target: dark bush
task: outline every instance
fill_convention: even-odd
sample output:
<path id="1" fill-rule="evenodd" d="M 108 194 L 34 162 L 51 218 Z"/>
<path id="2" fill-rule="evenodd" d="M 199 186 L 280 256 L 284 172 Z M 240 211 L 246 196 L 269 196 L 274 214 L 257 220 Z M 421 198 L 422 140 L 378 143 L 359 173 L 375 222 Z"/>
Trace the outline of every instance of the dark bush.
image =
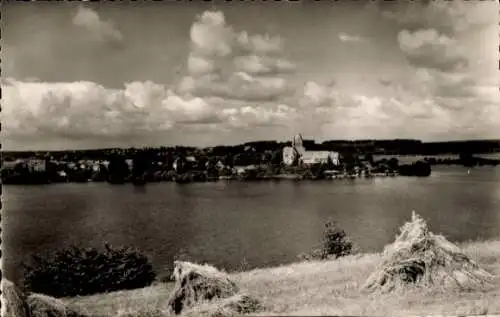
<path id="1" fill-rule="evenodd" d="M 322 243 L 320 247 L 315 249 L 309 254 L 301 254 L 299 257 L 304 260 L 325 260 L 334 258 L 334 259 L 352 254 L 353 254 L 354 250 L 353 244 L 348 238 L 344 230 L 338 227 L 336 223 L 329 220 L 325 225 L 325 229 L 323 233 Z"/>
<path id="2" fill-rule="evenodd" d="M 333 222 L 330 221 L 325 224 L 325 229 L 323 235 L 322 252 L 321 256 L 323 260 L 324 259 L 331 258 L 332 256 L 336 258 L 352 254 L 353 246 L 352 242 L 348 239 L 344 230 L 340 228 Z"/>
<path id="3" fill-rule="evenodd" d="M 431 172 L 431 166 L 428 162 L 418 161 L 410 165 L 404 165 L 400 166 L 398 171 L 401 176 L 412 176 L 425 177 L 430 176 Z"/>
<path id="4" fill-rule="evenodd" d="M 74 246 L 69 248 L 57 251 L 50 256 L 43 258 L 39 256 L 34 256 L 29 264 L 24 264 L 24 279 L 23 284 L 26 291 L 45 294 L 55 297 L 67 297 L 139 288 L 150 285 L 154 280 L 156 276 L 152 266 L 149 262 L 148 258 L 137 251 L 129 248 L 114 248 L 105 243 L 104 252 L 94 248 L 83 249 Z"/>

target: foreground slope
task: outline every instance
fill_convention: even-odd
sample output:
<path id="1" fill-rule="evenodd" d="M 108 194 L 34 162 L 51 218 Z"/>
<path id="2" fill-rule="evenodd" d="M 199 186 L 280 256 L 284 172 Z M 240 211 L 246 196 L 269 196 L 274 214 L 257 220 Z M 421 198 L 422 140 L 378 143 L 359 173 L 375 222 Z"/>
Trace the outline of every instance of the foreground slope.
<path id="1" fill-rule="evenodd" d="M 364 254 L 341 258 L 335 261 L 298 263 L 272 268 L 258 269 L 247 272 L 231 274 L 232 280 L 236 282 L 241 290 L 260 299 L 266 310 L 261 315 L 285 314 L 292 315 L 371 315 L 440 314 L 500 314 L 500 239 L 495 241 L 475 242 L 460 245 L 464 253 L 488 272 L 494 275 L 491 288 L 485 291 L 452 292 L 436 289 L 409 289 L 388 294 L 370 294 L 360 290 L 363 284 L 382 261 L 381 254 Z M 98 316 L 115 316 L 125 314 L 131 314 L 137 316 L 160 316 L 165 314 L 167 303 L 173 284 L 158 284 L 153 286 L 137 290 L 116 292 L 107 294 L 66 299 L 70 306 Z"/>

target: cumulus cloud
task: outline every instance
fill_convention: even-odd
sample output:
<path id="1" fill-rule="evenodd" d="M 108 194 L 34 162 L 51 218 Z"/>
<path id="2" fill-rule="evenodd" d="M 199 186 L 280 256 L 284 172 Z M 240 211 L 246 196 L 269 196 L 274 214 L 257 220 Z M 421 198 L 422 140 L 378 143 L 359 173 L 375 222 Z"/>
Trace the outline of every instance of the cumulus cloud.
<path id="1" fill-rule="evenodd" d="M 354 121 L 366 123 L 375 123 L 390 119 L 390 114 L 385 107 L 387 106 L 386 101 L 379 97 L 371 97 L 360 94 L 352 94 L 346 93 L 338 89 L 333 85 L 323 85 L 313 81 L 309 81 L 304 86 L 303 91 L 303 95 L 300 101 L 300 105 L 302 109 L 306 109 L 305 111 L 313 112 L 322 120 L 329 123 L 338 122 L 349 120 L 355 124 Z"/>
<path id="2" fill-rule="evenodd" d="M 27 83 L 11 79 L 2 83 L 4 104 L 1 113 L 4 136 L 11 138 L 31 136 L 36 137 L 43 135 L 75 139 L 104 136 L 115 137 L 174 131 L 188 125 L 205 125 L 218 124 L 221 129 L 225 126 L 244 127 L 254 125 L 271 125 L 285 120 L 288 114 L 294 112 L 288 107 L 283 105 L 275 107 L 249 106 L 235 107 L 220 98 L 203 98 L 178 94 L 164 86 L 147 81 L 126 83 L 124 89 L 110 89 L 91 82 L 57 83 Z"/>
<path id="3" fill-rule="evenodd" d="M 435 74 L 446 73 L 467 73 L 472 77 L 477 78 L 487 76 L 497 76 L 491 73 L 491 63 L 497 63 L 497 58 L 491 49 L 498 41 L 495 30 L 498 26 L 498 6 L 492 1 L 423 1 L 411 3 L 403 1 L 382 10 L 382 15 L 391 20 L 398 22 L 404 28 L 398 33 L 397 40 L 401 50 L 411 65 L 417 68 L 436 69 Z"/>
<path id="4" fill-rule="evenodd" d="M 498 43 L 498 37 L 494 34 L 497 27 L 497 5 L 489 1 L 480 2 L 452 1 L 432 1 L 428 2 L 417 2 L 413 4 L 397 5 L 382 10 L 385 17 L 398 23 L 405 28 L 398 33 L 397 40 L 401 50 L 413 69 L 407 77 L 388 81 L 384 79 L 381 83 L 396 90 L 397 100 L 410 105 L 416 109 L 430 109 L 431 119 L 428 124 L 430 128 L 439 131 L 441 126 L 464 131 L 471 128 L 486 134 L 485 129 L 493 129 L 493 122 L 500 124 L 500 115 L 498 108 L 500 101 L 498 90 L 498 72 L 494 66 L 497 62 L 492 50 Z M 486 112 L 490 115 L 496 114 L 498 119 L 487 118 Z"/>
<path id="5" fill-rule="evenodd" d="M 366 138 L 366 131 L 370 131 L 380 137 L 394 138 L 396 130 L 399 137 L 415 138 L 424 135 L 428 138 L 449 138 L 449 131 L 461 131 L 462 135 L 477 136 L 466 131 L 476 131 L 478 135 L 492 135 L 496 126 L 500 125 L 500 98 L 497 85 L 481 85 L 466 75 L 444 73 L 434 74 L 427 70 L 421 70 L 413 80 L 406 81 L 383 82 L 395 88 L 393 92 L 385 96 L 377 96 L 345 92 L 333 85 L 326 85 L 312 81 L 305 83 L 300 103 L 300 121 L 303 125 L 313 125 L 316 129 L 312 134 L 321 132 L 330 139 L 333 135 L 348 135 L 353 138 Z M 460 86 L 465 91 L 455 90 Z M 416 90 L 418 86 L 423 86 L 421 90 Z M 445 76 L 455 76 L 450 78 Z"/>
<path id="6" fill-rule="evenodd" d="M 343 42 L 366 42 L 366 39 L 362 37 L 355 35 L 350 35 L 342 32 L 338 34 L 339 39 Z"/>
<path id="7" fill-rule="evenodd" d="M 185 94 L 190 94 L 202 97 L 220 97 L 228 99 L 248 101 L 276 101 L 289 91 L 286 80 L 279 77 L 260 77 L 256 78 L 244 72 L 232 73 L 229 77 L 224 78 L 216 74 L 199 77 L 188 76 L 183 78 L 178 87 L 178 91 Z"/>
<path id="8" fill-rule="evenodd" d="M 190 38 L 192 43 L 193 49 L 196 54 L 210 58 L 217 56 L 225 57 L 231 54 L 234 38 L 234 32 L 231 27 L 227 26 L 225 21 L 225 17 L 223 13 L 219 11 L 208 11 L 199 16 L 198 18 L 191 27 L 190 32 Z"/>
<path id="9" fill-rule="evenodd" d="M 214 63 L 210 60 L 202 58 L 204 57 L 197 56 L 193 54 L 190 54 L 188 58 L 188 71 L 191 75 L 196 76 L 213 73 L 216 69 Z"/>
<path id="10" fill-rule="evenodd" d="M 219 97 L 210 96 L 202 97 L 189 95 L 152 82 L 133 82 L 125 84 L 122 89 L 110 89 L 91 82 L 59 83 L 28 83 L 11 80 L 4 84 L 4 106 L 1 114 L 4 125 L 4 136 L 11 138 L 49 136 L 76 140 L 84 138 L 114 138 L 185 131 L 197 132 L 204 131 L 251 131 L 256 128 L 277 127 L 301 131 L 315 135 L 324 131 L 335 132 L 332 127 L 347 129 L 344 125 L 349 122 L 350 129 L 373 127 L 380 125 L 387 126 L 398 112 L 410 111 L 397 103 L 378 97 L 348 94 L 336 89 L 335 84 L 323 85 L 313 81 L 305 83 L 298 106 L 278 102 L 254 103 L 242 99 L 229 100 L 227 96 Z M 241 72 L 239 80 L 245 80 L 245 74 Z M 254 95 L 258 92 L 248 92 L 244 95 Z"/>
<path id="11" fill-rule="evenodd" d="M 217 11 L 207 11 L 198 17 L 190 29 L 191 48 L 186 60 L 188 74 L 172 87 L 154 83 L 150 81 L 125 83 L 122 89 L 111 89 L 92 82 L 52 83 L 19 81 L 14 79 L 2 80 L 4 87 L 4 105 L 1 115 L 4 122 L 4 135 L 10 138 L 45 135 L 62 137 L 73 140 L 103 136 L 110 137 L 119 137 L 152 133 L 166 133 L 170 131 L 200 131 L 206 129 L 246 129 L 257 126 L 283 125 L 295 115 L 297 111 L 279 101 L 291 91 L 287 81 L 282 75 L 289 74 L 296 66 L 282 55 L 283 42 L 280 38 L 267 35 L 251 35 L 246 32 L 238 32 L 226 24 L 224 13 Z M 110 22 L 102 20 L 95 11 L 81 6 L 73 20 L 74 24 L 87 30 L 98 40 L 120 40 L 124 37 Z"/>
<path id="12" fill-rule="evenodd" d="M 3 133 L 12 136 L 42 133 L 48 135 L 56 135 L 73 138 L 100 135 L 114 135 L 138 133 L 153 129 L 171 129 L 172 123 L 168 116 L 168 112 L 163 110 L 158 100 L 157 88 L 146 83 L 138 90 L 137 83 L 127 84 L 123 90 L 109 89 L 97 84 L 89 82 L 59 83 L 33 83 L 15 82 L 10 85 L 3 87 L 5 102 L 2 113 L 3 120 L 6 124 Z"/>
<path id="13" fill-rule="evenodd" d="M 393 88 L 392 94 L 397 96 L 401 100 L 406 96 L 412 96 L 419 100 L 434 99 L 438 106 L 458 105 L 450 108 L 463 109 L 478 108 L 489 102 L 495 101 L 499 94 L 493 91 L 494 87 L 498 87 L 498 85 L 492 81 L 477 78 L 466 72 L 446 72 L 430 69 L 419 69 L 409 78 L 397 78 L 389 83 L 387 87 Z"/>
<path id="14" fill-rule="evenodd" d="M 361 93 L 347 93 L 331 84 L 323 84 L 313 81 L 309 81 L 304 85 L 303 94 L 300 100 L 301 130 L 305 130 L 312 134 L 324 136 L 330 138 L 337 135 L 348 136 L 352 138 L 367 138 L 367 130 L 379 137 L 394 138 L 394 131 L 404 131 L 410 120 L 421 120 L 428 116 L 424 109 L 418 112 L 407 104 L 393 98 L 366 95 Z M 415 121 L 411 124 L 415 127 Z"/>
<path id="15" fill-rule="evenodd" d="M 425 29 L 412 32 L 403 29 L 398 35 L 398 41 L 401 49 L 405 54 L 410 63 L 418 67 L 431 68 L 435 68 L 444 71 L 450 71 L 462 69 L 468 66 L 468 60 L 464 50 L 455 39 L 450 38 L 443 34 L 439 34 L 435 29 Z"/>
<path id="16" fill-rule="evenodd" d="M 293 118 L 296 113 L 296 110 L 286 105 L 281 104 L 274 107 L 269 108 L 258 106 L 254 107 L 246 106 L 239 108 L 230 108 L 224 109 L 223 113 L 227 116 L 229 125 L 235 128 L 252 128 L 266 126 L 287 125 Z"/>
<path id="17" fill-rule="evenodd" d="M 72 21 L 75 26 L 80 27 L 86 30 L 95 40 L 107 42 L 107 41 L 114 42 L 121 42 L 123 39 L 123 34 L 115 27 L 111 21 L 103 21 L 97 12 L 92 9 L 83 6 L 79 6 L 75 15 L 74 16 Z"/>
<path id="18" fill-rule="evenodd" d="M 234 59 L 234 66 L 237 71 L 241 71 L 245 72 L 249 74 L 260 75 L 264 75 L 291 72 L 295 71 L 295 65 L 288 61 L 283 59 L 278 58 L 274 58 L 263 56 L 259 56 L 254 54 L 254 55 L 239 56 Z"/>
<path id="19" fill-rule="evenodd" d="M 492 23 L 496 19 L 492 13 L 497 9 L 494 1 L 398 1 L 386 6 L 380 6 L 379 9 L 383 17 L 396 22 L 402 26 L 411 30 L 415 30 L 423 28 L 433 28 L 442 33 L 449 34 L 453 34 L 473 29 L 481 28 Z"/>
<path id="20" fill-rule="evenodd" d="M 415 118 L 425 123 L 425 130 L 429 137 L 450 138 L 444 134 L 454 131 L 458 134 L 465 136 L 467 131 L 476 131 L 474 135 L 468 137 L 496 137 L 494 132 L 500 124 L 500 95 L 498 91 L 498 85 L 490 84 L 481 81 L 465 73 L 445 73 L 433 70 L 424 70 L 420 69 L 412 79 L 396 81 L 390 86 L 393 90 L 390 94 L 393 100 L 391 111 L 393 118 L 403 118 L 408 127 L 416 128 L 410 118 Z"/>
<path id="21" fill-rule="evenodd" d="M 111 89 L 92 82 L 48 83 L 37 80 L 2 78 L 3 96 L 4 101 L 1 114 L 4 136 L 13 140 L 20 137 L 37 139 L 41 136 L 67 138 L 71 143 L 83 139 L 120 138 L 128 140 L 134 136 L 179 135 L 194 133 L 202 140 L 209 132 L 247 135 L 257 135 L 267 128 L 292 133 L 299 131 L 318 138 L 322 135 L 329 137 L 390 137 L 412 137 L 441 135 L 453 128 L 466 130 L 472 127 L 483 132 L 500 124 L 500 103 L 498 91 L 498 73 L 489 73 L 471 57 L 472 50 L 463 43 L 465 28 L 430 17 L 427 25 L 421 17 L 413 17 L 416 27 L 406 24 L 394 39 L 408 62 L 408 72 L 394 78 L 390 73 L 379 80 L 378 91 L 371 94 L 363 92 L 363 82 L 352 92 L 341 89 L 343 82 L 324 84 L 308 77 L 302 88 L 289 78 L 296 72 L 296 65 L 287 58 L 285 44 L 281 37 L 237 31 L 227 23 L 224 14 L 218 11 L 209 11 L 199 15 L 189 30 L 190 47 L 185 59 L 187 73 L 171 86 L 150 82 L 129 82 L 119 89 Z M 115 40 L 123 38 L 111 23 L 102 21 L 95 11 L 81 7 L 73 22 L 99 40 Z M 345 42 L 359 42 L 365 39 L 340 32 L 339 39 Z M 434 9 L 459 14 L 439 6 Z M 390 93 L 377 95 L 382 90 Z"/>
<path id="22" fill-rule="evenodd" d="M 188 61 L 188 75 L 180 81 L 178 89 L 184 93 L 202 97 L 215 96 L 250 101 L 264 101 L 277 100 L 288 92 L 288 84 L 282 75 L 295 71 L 295 65 L 283 56 L 283 42 L 279 37 L 259 34 L 251 35 L 244 31 L 238 32 L 226 23 L 224 14 L 219 11 L 206 11 L 198 17 L 191 27 L 190 31 L 191 49 Z"/>
<path id="23" fill-rule="evenodd" d="M 237 35 L 237 41 L 239 45 L 239 49 L 249 52 L 255 52 L 263 54 L 271 54 L 276 53 L 278 54 L 282 52 L 284 44 L 282 39 L 277 36 L 271 36 L 267 34 L 262 35 L 262 34 L 249 35 L 246 31 L 243 31 Z"/>

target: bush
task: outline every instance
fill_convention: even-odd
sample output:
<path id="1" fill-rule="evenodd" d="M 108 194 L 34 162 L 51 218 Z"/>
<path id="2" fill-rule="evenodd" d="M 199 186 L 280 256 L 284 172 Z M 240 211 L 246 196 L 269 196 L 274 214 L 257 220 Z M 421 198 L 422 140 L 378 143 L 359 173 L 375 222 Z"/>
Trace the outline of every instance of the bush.
<path id="1" fill-rule="evenodd" d="M 340 228 L 333 222 L 330 221 L 325 224 L 325 229 L 323 235 L 322 258 L 325 259 L 329 258 L 333 256 L 336 258 L 352 254 L 353 246 L 352 242 L 348 239 L 346 234 L 344 230 Z"/>
<path id="2" fill-rule="evenodd" d="M 311 253 L 307 254 L 301 254 L 299 257 L 303 260 L 325 260 L 333 258 L 335 259 L 340 257 L 349 255 L 354 252 L 353 244 L 348 238 L 344 230 L 338 227 L 336 223 L 329 220 L 325 225 L 325 229 L 323 233 L 323 237 L 321 247 L 314 249 Z"/>
<path id="3" fill-rule="evenodd" d="M 409 165 L 403 165 L 399 167 L 399 174 L 402 176 L 414 176 L 425 177 L 430 176 L 431 172 L 431 167 L 429 163 L 421 161 L 418 161 L 413 164 Z"/>
<path id="4" fill-rule="evenodd" d="M 156 276 L 152 266 L 149 262 L 147 257 L 129 248 L 114 248 L 105 243 L 104 252 L 94 248 L 81 249 L 75 246 L 58 251 L 49 257 L 43 258 L 39 256 L 34 256 L 30 264 L 24 264 L 24 279 L 23 284 L 26 291 L 45 294 L 56 297 L 67 297 L 139 288 L 150 285 L 154 280 Z"/>

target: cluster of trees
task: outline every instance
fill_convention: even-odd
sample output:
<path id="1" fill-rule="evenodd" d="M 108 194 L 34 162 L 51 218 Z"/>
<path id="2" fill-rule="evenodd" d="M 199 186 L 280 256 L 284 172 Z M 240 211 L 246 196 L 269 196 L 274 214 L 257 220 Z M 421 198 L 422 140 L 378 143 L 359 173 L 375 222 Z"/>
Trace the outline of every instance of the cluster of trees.
<path id="1" fill-rule="evenodd" d="M 423 142 L 419 140 L 403 139 L 396 139 L 392 140 L 331 140 L 317 143 L 313 140 L 303 140 L 304 147 L 309 150 L 319 150 L 343 152 L 354 152 L 358 154 L 365 154 L 369 153 L 383 155 L 429 155 L 471 153 L 491 153 L 500 152 L 500 140 L 480 140 L 433 142 Z M 233 146 L 220 146 L 201 148 L 183 146 L 165 147 L 125 148 L 114 148 L 79 150 L 51 151 L 24 151 L 20 152 L 2 151 L 4 159 L 33 158 L 31 157 L 42 158 L 49 156 L 58 161 L 75 161 L 84 159 L 101 160 L 106 160 L 115 155 L 120 155 L 130 159 L 138 152 L 145 152 L 162 157 L 173 157 L 179 154 L 194 154 L 216 156 L 231 156 L 244 153 L 247 148 L 253 148 L 257 154 L 271 153 L 281 149 L 285 146 L 290 146 L 292 142 L 264 141 L 255 141 Z"/>
<path id="2" fill-rule="evenodd" d="M 470 153 L 461 153 L 458 158 L 442 158 L 426 157 L 425 160 L 427 162 L 431 165 L 462 165 L 466 167 L 481 166 L 495 166 L 500 165 L 500 160 L 496 159 L 489 159 L 485 158 L 477 157 Z"/>

